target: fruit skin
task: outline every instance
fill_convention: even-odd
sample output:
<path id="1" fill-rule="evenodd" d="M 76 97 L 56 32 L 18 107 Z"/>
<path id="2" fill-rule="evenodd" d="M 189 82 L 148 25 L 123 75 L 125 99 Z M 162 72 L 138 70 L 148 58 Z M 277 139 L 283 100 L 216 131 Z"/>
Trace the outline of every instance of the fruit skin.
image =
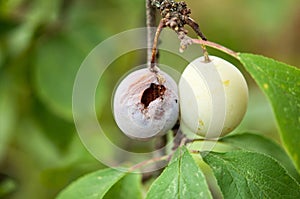
<path id="1" fill-rule="evenodd" d="M 149 71 L 149 69 L 145 68 L 134 71 L 123 79 L 117 88 L 114 95 L 113 107 L 114 117 L 117 124 L 124 134 L 125 134 L 131 138 L 141 140 L 148 140 L 154 137 L 163 135 L 174 126 L 178 119 L 179 113 L 179 103 L 177 83 L 167 74 L 162 71 L 158 72 L 158 76 L 154 73 Z M 153 86 L 158 88 L 159 93 L 154 93 L 151 97 L 151 92 L 148 90 Z M 150 103 L 141 103 L 146 100 L 145 96 L 153 99 Z M 157 77 L 161 77 L 158 79 L 164 80 L 162 84 L 163 85 L 162 90 Z"/>
<path id="2" fill-rule="evenodd" d="M 239 70 L 230 63 L 216 56 L 209 56 L 211 62 L 205 63 L 204 61 L 204 57 L 197 58 L 186 67 L 179 82 L 180 109 L 181 117 L 181 128 L 184 132 L 188 130 L 201 136 L 209 138 L 216 138 L 228 134 L 238 126 L 245 114 L 247 108 L 248 98 L 248 87 L 245 79 Z M 213 121 L 212 117 L 216 118 Z"/>

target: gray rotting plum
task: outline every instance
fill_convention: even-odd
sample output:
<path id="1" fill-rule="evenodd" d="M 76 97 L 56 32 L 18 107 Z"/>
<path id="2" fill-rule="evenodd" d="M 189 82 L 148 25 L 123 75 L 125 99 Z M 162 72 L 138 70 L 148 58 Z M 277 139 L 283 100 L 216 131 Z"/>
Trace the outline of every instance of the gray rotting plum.
<path id="1" fill-rule="evenodd" d="M 162 71 L 155 73 L 146 68 L 140 69 L 131 73 L 123 79 L 117 88 L 114 96 L 113 109 L 115 121 L 124 134 L 131 138 L 141 140 L 147 140 L 157 136 L 163 135 L 174 126 L 179 117 L 178 91 L 176 82 L 167 74 Z"/>

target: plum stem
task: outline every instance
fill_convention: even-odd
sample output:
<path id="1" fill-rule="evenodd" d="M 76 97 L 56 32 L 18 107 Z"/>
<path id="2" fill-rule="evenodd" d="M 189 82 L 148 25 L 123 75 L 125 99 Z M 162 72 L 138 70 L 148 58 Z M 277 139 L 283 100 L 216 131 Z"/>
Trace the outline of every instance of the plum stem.
<path id="1" fill-rule="evenodd" d="M 212 48 L 219 50 L 225 53 L 230 55 L 235 58 L 239 60 L 239 57 L 237 52 L 232 51 L 232 50 L 221 45 L 210 41 L 206 41 L 198 39 L 191 39 L 191 40 L 194 44 L 198 44 L 211 47 Z"/>
<path id="2" fill-rule="evenodd" d="M 147 165 L 158 162 L 166 160 L 169 160 L 170 158 L 173 154 L 167 154 L 169 155 L 165 155 L 163 156 L 157 157 L 143 161 L 133 166 L 128 169 L 128 172 L 132 172 L 133 171 L 141 168 Z"/>
<path id="3" fill-rule="evenodd" d="M 151 59 L 150 68 L 149 68 L 151 72 L 158 73 L 159 71 L 157 65 L 156 67 L 156 62 L 157 48 L 159 37 L 162 30 L 165 26 L 165 20 L 163 19 L 161 19 L 156 31 L 155 36 L 153 42 L 152 52 Z"/>

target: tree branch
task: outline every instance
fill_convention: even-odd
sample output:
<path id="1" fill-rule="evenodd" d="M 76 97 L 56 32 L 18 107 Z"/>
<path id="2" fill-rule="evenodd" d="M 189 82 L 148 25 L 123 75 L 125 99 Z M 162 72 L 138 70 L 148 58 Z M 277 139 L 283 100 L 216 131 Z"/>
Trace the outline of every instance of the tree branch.
<path id="1" fill-rule="evenodd" d="M 156 9 L 153 5 L 152 7 L 152 1 L 154 0 L 146 0 L 146 17 L 147 35 L 147 63 L 150 68 L 151 57 L 153 42 L 153 40 L 155 32 L 153 31 L 153 27 L 154 27 L 157 25 L 155 24 L 156 20 L 156 14 L 155 16 Z"/>

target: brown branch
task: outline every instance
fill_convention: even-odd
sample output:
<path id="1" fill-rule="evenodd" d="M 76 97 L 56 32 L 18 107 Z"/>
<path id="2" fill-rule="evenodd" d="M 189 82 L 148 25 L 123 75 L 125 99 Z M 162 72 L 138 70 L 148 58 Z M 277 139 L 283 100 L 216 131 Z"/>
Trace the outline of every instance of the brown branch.
<path id="1" fill-rule="evenodd" d="M 151 58 L 150 71 L 156 73 L 158 72 L 158 69 L 156 65 L 156 59 L 157 49 L 158 41 L 160 34 L 162 30 L 165 26 L 165 20 L 163 19 L 161 19 L 156 31 L 153 43 L 152 52 Z"/>
<path id="2" fill-rule="evenodd" d="M 198 24 L 191 18 L 189 17 L 187 18 L 186 19 L 186 24 L 190 26 L 202 40 L 207 41 L 207 39 L 203 33 L 201 31 Z"/>
<path id="3" fill-rule="evenodd" d="M 156 9 L 153 5 L 152 7 L 152 1 L 154 0 L 146 0 L 146 17 L 147 35 L 147 63 L 150 68 L 151 56 L 152 48 L 153 44 L 153 40 L 154 34 L 153 27 L 157 26 L 156 25 L 156 14 L 155 16 Z"/>

